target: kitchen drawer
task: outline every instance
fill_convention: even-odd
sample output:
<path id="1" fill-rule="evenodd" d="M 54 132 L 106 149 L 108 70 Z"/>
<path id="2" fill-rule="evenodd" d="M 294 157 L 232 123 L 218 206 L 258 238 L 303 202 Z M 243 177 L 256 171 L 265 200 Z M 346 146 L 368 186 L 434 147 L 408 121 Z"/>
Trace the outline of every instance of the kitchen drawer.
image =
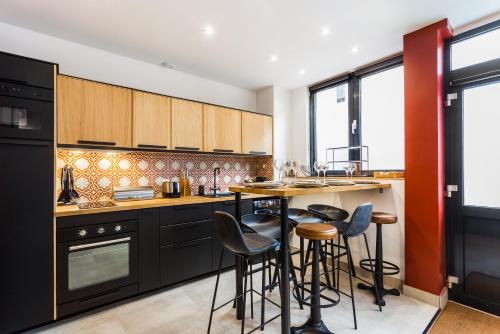
<path id="1" fill-rule="evenodd" d="M 167 285 L 175 283 L 207 273 L 212 270 L 212 237 L 169 246 L 164 246 L 160 248 L 160 263 L 161 279 L 162 285 Z"/>
<path id="2" fill-rule="evenodd" d="M 161 226 L 164 226 L 189 222 L 199 221 L 212 219 L 212 203 L 208 204 L 183 205 L 168 207 L 161 208 L 160 213 L 160 222 Z"/>
<path id="3" fill-rule="evenodd" d="M 212 220 L 204 220 L 206 221 L 184 223 L 166 226 L 161 227 L 160 232 L 160 241 L 161 245 L 169 245 L 181 243 L 194 240 L 212 237 L 213 229 L 213 224 Z"/>

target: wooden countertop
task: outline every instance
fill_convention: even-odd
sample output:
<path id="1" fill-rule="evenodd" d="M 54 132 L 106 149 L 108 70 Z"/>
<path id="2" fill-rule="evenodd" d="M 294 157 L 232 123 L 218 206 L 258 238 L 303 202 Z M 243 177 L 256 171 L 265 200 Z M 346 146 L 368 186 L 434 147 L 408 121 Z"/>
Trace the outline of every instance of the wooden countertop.
<path id="1" fill-rule="evenodd" d="M 387 183 L 381 183 L 379 184 L 363 184 L 348 186 L 334 186 L 318 188 L 301 188 L 285 187 L 273 189 L 256 188 L 241 186 L 233 186 L 229 188 L 230 191 L 235 192 L 239 192 L 247 194 L 254 194 L 276 196 L 284 197 L 308 195 L 327 193 L 331 193 L 351 191 L 355 191 L 375 189 L 386 189 L 391 188 L 391 185 Z"/>
<path id="2" fill-rule="evenodd" d="M 55 217 L 61 217 L 79 215 L 92 214 L 110 212 L 151 208 L 171 206 L 208 203 L 229 201 L 234 200 L 234 196 L 229 197 L 213 198 L 198 196 L 186 196 L 188 197 L 174 198 L 157 198 L 149 200 L 115 202 L 117 206 L 93 209 L 79 209 L 77 205 L 56 206 Z M 241 198 L 243 199 L 250 199 L 266 197 L 266 196 L 254 194 L 250 194 Z"/>

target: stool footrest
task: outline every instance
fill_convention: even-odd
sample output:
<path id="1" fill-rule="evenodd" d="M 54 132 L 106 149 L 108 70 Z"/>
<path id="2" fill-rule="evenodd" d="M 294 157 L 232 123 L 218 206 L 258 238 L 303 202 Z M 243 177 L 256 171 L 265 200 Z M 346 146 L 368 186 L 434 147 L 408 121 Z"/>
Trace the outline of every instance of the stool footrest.
<path id="1" fill-rule="evenodd" d="M 383 270 L 382 275 L 395 275 L 399 273 L 400 272 L 400 268 L 396 265 L 392 263 L 387 261 L 383 261 Z M 375 263 L 376 263 L 376 259 L 364 259 L 359 262 L 360 267 L 369 272 L 376 272 Z"/>
<path id="2" fill-rule="evenodd" d="M 336 294 L 337 298 L 336 300 L 333 299 L 320 293 L 320 298 L 325 300 L 329 302 L 328 304 L 324 304 L 319 306 L 321 308 L 327 308 L 332 307 L 340 303 L 340 297 L 339 293 L 335 290 L 328 290 Z M 311 293 L 310 289 L 305 287 L 305 285 L 310 285 L 313 283 L 311 282 L 304 282 L 298 284 L 298 288 L 299 290 L 303 289 L 305 291 L 309 293 Z M 303 305 L 310 306 L 311 306 L 311 304 L 307 302 L 308 298 L 303 298 L 305 299 L 301 300 Z M 301 296 L 297 296 L 295 295 L 295 291 L 293 291 L 293 295 L 296 300 L 302 299 L 301 298 Z M 326 283 L 322 282 L 320 282 L 320 284 L 326 286 Z"/>

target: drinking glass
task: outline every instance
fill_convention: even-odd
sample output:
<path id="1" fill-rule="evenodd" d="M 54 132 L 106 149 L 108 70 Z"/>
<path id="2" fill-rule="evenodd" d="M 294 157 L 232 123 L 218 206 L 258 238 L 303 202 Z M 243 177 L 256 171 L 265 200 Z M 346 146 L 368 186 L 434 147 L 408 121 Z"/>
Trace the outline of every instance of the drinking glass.
<path id="1" fill-rule="evenodd" d="M 301 165 L 300 168 L 301 172 L 307 177 L 311 176 L 311 169 L 309 165 Z"/>
<path id="2" fill-rule="evenodd" d="M 291 171 L 293 172 L 294 178 L 294 182 L 296 182 L 300 163 L 298 160 L 290 160 Z"/>
<path id="3" fill-rule="evenodd" d="M 327 162 L 323 162 L 321 166 L 321 170 L 323 171 L 323 183 L 326 182 L 326 171 L 328 170 L 328 166 L 329 167 Z"/>
<path id="4" fill-rule="evenodd" d="M 351 178 L 353 178 L 353 173 L 356 171 L 357 167 L 355 163 L 350 163 L 349 166 L 349 171 L 351 175 Z"/>
<path id="5" fill-rule="evenodd" d="M 287 160 L 284 162 L 284 166 L 283 168 L 285 172 L 285 175 L 288 179 L 289 173 L 290 172 L 292 167 L 291 164 L 291 160 Z"/>
<path id="6" fill-rule="evenodd" d="M 349 164 L 345 164 L 347 165 L 343 166 L 343 170 L 344 170 L 346 174 L 346 178 L 349 178 L 350 167 Z"/>
<path id="7" fill-rule="evenodd" d="M 281 183 L 282 172 L 284 168 L 284 164 L 282 160 L 277 159 L 275 160 L 274 161 L 274 167 L 278 172 L 278 179 Z"/>
<path id="8" fill-rule="evenodd" d="M 320 162 L 316 161 L 315 162 L 313 166 L 313 167 L 317 174 L 317 178 L 319 182 L 320 172 Z"/>

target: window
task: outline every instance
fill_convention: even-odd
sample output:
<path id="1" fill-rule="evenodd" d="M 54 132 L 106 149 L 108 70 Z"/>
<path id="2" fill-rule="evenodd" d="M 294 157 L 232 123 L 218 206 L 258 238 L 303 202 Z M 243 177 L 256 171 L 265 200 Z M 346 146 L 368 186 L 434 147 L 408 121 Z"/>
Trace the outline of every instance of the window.
<path id="1" fill-rule="evenodd" d="M 316 94 L 316 132 L 317 136 L 316 155 L 318 161 L 326 162 L 326 152 L 327 148 L 349 146 L 349 114 L 348 101 L 345 96 L 348 91 L 347 82 L 321 91 Z"/>
<path id="2" fill-rule="evenodd" d="M 497 29 L 484 33 L 470 37 L 461 41 L 456 42 L 451 45 L 451 69 L 454 70 L 473 65 L 498 58 L 500 51 L 500 29 Z"/>
<path id="3" fill-rule="evenodd" d="M 329 164 L 329 173 L 344 173 L 343 168 L 349 161 L 369 160 L 361 163 L 365 174 L 375 170 L 404 170 L 404 83 L 402 57 L 400 56 L 366 68 L 329 82 L 323 83 L 310 87 L 311 97 L 311 120 L 310 124 L 311 142 L 310 163 L 326 160 Z M 339 163 L 333 164 L 331 148 L 348 147 L 359 147 L 348 150 L 335 150 L 334 160 Z"/>
<path id="4" fill-rule="evenodd" d="M 404 170 L 404 87 L 403 66 L 400 66 L 387 70 L 368 76 L 362 78 L 360 84 L 361 99 L 360 103 L 361 109 L 361 133 L 362 145 L 368 146 L 369 150 L 369 168 L 372 170 L 388 170 L 392 169 L 399 170 Z"/>

